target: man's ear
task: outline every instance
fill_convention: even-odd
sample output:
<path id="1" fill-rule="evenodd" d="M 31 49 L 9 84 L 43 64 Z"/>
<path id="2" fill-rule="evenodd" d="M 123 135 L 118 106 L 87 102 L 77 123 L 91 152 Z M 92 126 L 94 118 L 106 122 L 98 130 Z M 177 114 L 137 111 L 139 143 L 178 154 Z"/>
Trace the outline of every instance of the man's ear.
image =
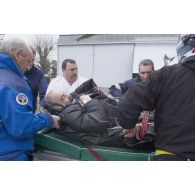
<path id="1" fill-rule="evenodd" d="M 12 55 L 16 61 L 17 62 L 18 62 L 20 55 L 21 51 L 17 49 L 13 51 L 12 54 Z"/>

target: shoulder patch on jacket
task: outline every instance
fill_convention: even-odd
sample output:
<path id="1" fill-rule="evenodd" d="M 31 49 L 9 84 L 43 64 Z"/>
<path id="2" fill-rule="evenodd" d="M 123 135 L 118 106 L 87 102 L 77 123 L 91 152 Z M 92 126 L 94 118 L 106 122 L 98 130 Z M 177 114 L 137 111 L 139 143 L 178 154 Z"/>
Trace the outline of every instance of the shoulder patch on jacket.
<path id="1" fill-rule="evenodd" d="M 26 105 L 28 102 L 28 98 L 24 93 L 20 93 L 16 96 L 16 100 L 18 104 L 22 105 Z"/>

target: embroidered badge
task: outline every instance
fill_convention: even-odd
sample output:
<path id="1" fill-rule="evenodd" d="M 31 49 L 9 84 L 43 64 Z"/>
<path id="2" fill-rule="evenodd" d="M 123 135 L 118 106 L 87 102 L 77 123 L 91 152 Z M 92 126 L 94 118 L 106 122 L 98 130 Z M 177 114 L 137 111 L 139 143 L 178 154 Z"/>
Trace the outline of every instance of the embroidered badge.
<path id="1" fill-rule="evenodd" d="M 28 102 L 28 98 L 24 93 L 20 93 L 16 96 L 16 100 L 18 104 L 22 105 L 26 105 Z"/>

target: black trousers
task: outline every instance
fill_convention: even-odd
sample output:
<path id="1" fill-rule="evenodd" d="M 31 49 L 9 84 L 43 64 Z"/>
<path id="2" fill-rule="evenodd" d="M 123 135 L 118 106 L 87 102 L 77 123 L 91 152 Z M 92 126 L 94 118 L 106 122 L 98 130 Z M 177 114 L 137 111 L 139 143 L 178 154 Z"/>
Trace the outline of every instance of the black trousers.
<path id="1" fill-rule="evenodd" d="M 189 159 L 189 158 L 177 155 L 165 154 L 161 154 L 163 155 L 155 155 L 155 161 L 191 161 L 191 159 Z"/>

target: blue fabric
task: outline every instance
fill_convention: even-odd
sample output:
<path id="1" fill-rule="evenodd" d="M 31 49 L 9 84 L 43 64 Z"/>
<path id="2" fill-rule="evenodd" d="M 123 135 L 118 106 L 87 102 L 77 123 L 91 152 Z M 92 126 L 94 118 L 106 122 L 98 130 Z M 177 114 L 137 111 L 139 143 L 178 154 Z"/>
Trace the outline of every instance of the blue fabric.
<path id="1" fill-rule="evenodd" d="M 1 155 L 0 153 L 0 161 L 26 161 L 30 160 L 29 157 L 29 155 L 28 154 L 23 152 L 24 151 L 12 151 L 12 152 Z"/>
<path id="2" fill-rule="evenodd" d="M 129 87 L 132 86 L 141 81 L 141 79 L 139 75 L 135 77 L 136 78 L 130 79 L 128 80 L 123 83 L 119 83 L 120 89 L 116 88 L 115 84 L 114 86 L 113 84 L 109 89 L 109 93 L 114 97 L 120 97 L 126 92 L 127 92 Z"/>
<path id="3" fill-rule="evenodd" d="M 114 86 L 113 84 L 109 89 L 109 94 L 116 98 L 123 96 L 122 95 L 121 89 L 116 88 L 115 84 Z"/>
<path id="4" fill-rule="evenodd" d="M 132 86 L 141 81 L 141 78 L 138 76 L 132 79 L 130 79 L 126 81 L 123 83 L 119 83 L 121 90 L 122 94 L 123 94 L 129 90 L 127 89 L 131 86 Z"/>
<path id="5" fill-rule="evenodd" d="M 47 89 L 48 86 L 43 74 L 43 72 L 39 69 L 37 67 L 33 66 L 29 71 L 25 72 L 25 76 L 27 77 L 30 82 L 30 86 L 32 91 L 33 99 L 33 112 L 35 112 L 37 107 L 37 99 L 39 93 L 40 103 L 40 107 L 43 107 L 44 98 L 46 93 Z"/>
<path id="6" fill-rule="evenodd" d="M 23 74 L 18 68 L 10 56 L 0 53 L 0 159 L 7 155 L 9 152 L 9 158 L 13 151 L 29 151 L 33 149 L 33 135 L 38 131 L 46 127 L 52 126 L 53 122 L 49 117 L 42 113 L 34 114 L 32 104 L 32 94 L 27 80 Z M 18 94 L 22 94 L 26 99 L 26 101 L 23 105 L 18 99 Z"/>

